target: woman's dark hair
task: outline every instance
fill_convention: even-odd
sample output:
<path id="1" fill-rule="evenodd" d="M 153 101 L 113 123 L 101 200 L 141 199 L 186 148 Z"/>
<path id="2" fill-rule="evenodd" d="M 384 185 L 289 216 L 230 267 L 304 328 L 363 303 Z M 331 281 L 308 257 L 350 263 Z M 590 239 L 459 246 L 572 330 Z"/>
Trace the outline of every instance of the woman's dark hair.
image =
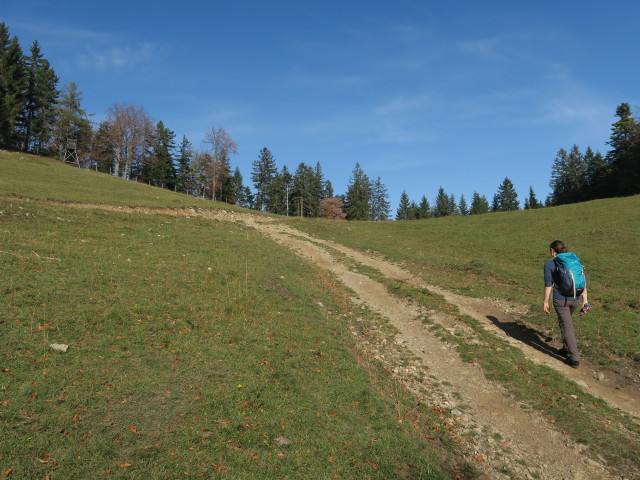
<path id="1" fill-rule="evenodd" d="M 565 242 L 563 242 L 559 240 L 554 240 L 550 245 L 550 247 L 556 254 L 568 252 L 568 250 L 564 243 Z"/>

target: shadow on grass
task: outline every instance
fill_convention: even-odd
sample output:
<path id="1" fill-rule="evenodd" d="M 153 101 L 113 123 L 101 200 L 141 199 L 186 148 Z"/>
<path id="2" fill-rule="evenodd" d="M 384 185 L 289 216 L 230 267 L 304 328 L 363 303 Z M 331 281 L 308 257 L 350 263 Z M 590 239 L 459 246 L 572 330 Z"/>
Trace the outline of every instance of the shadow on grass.
<path id="1" fill-rule="evenodd" d="M 551 338 L 536 330 L 516 323 L 512 321 L 500 321 L 496 316 L 488 315 L 486 318 L 492 322 L 497 327 L 504 331 L 506 335 L 535 349 L 559 361 L 564 361 L 565 357 L 561 349 L 557 348 L 550 344 Z"/>

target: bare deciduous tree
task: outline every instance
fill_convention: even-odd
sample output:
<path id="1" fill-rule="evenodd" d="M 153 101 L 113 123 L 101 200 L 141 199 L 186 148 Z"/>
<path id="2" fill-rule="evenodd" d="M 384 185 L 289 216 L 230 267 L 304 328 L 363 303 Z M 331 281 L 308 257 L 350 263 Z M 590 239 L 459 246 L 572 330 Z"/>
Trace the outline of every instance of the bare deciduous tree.
<path id="1" fill-rule="evenodd" d="M 113 175 L 129 179 L 131 175 L 132 168 L 136 163 L 141 161 L 149 144 L 150 135 L 153 130 L 153 125 L 150 117 L 144 108 L 128 104 L 114 103 L 107 111 L 107 119 L 109 143 L 114 156 Z"/>
<path id="2" fill-rule="evenodd" d="M 205 136 L 205 143 L 210 146 L 211 166 L 211 181 L 212 199 L 216 200 L 216 192 L 221 184 L 226 180 L 226 177 L 230 175 L 230 170 L 228 167 L 230 154 L 238 154 L 237 143 L 231 137 L 225 129 L 221 127 L 210 127 Z"/>

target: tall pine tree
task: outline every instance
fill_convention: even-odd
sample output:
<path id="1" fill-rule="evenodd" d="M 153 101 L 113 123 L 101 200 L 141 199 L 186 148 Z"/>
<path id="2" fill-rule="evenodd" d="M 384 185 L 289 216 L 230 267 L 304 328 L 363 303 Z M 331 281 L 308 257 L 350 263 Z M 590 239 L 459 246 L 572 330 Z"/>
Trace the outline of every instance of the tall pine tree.
<path id="1" fill-rule="evenodd" d="M 440 186 L 438 193 L 436 197 L 433 213 L 435 218 L 443 217 L 451 215 L 452 209 L 450 198 L 445 192 L 444 188 Z"/>
<path id="2" fill-rule="evenodd" d="M 401 195 L 399 205 L 396 212 L 396 220 L 409 220 L 410 214 L 410 200 L 406 191 L 403 191 Z"/>
<path id="3" fill-rule="evenodd" d="M 82 156 L 90 150 L 92 137 L 93 133 L 89 116 L 81 106 L 82 100 L 82 93 L 74 82 L 71 82 L 62 88 L 59 99 L 56 106 L 56 119 L 53 128 L 53 144 L 56 154 L 63 157 L 67 144 L 67 139 L 72 139 L 76 140 L 77 151 L 82 164 Z"/>
<path id="4" fill-rule="evenodd" d="M 49 145 L 55 119 L 55 106 L 58 95 L 57 86 L 58 78 L 48 62 L 43 56 L 38 42 L 34 41 L 30 50 L 30 55 L 26 57 L 25 64 L 27 75 L 27 86 L 24 109 L 20 121 L 23 134 L 23 147 L 25 151 L 32 151 L 36 153 L 42 153 Z"/>
<path id="5" fill-rule="evenodd" d="M 606 158 L 610 165 L 611 173 L 609 184 L 611 191 L 611 196 L 622 196 L 640 193 L 640 124 L 633 118 L 630 106 L 626 103 L 622 103 L 616 110 L 617 121 L 613 123 L 611 136 L 608 143 L 612 148 L 608 153 Z"/>
<path id="6" fill-rule="evenodd" d="M 499 187 L 498 191 L 494 197 L 494 211 L 504 212 L 509 211 L 519 210 L 519 204 L 518 197 L 513 184 L 507 176 Z"/>
<path id="7" fill-rule="evenodd" d="M 177 191 L 187 194 L 192 195 L 194 194 L 195 184 L 191 169 L 191 165 L 194 154 L 191 143 L 184 134 L 179 148 L 177 160 L 176 183 Z"/>
<path id="8" fill-rule="evenodd" d="M 373 182 L 371 192 L 371 220 L 378 221 L 384 221 L 389 219 L 390 209 L 390 204 L 388 200 L 388 195 L 386 186 L 382 182 L 380 177 L 376 177 L 378 178 Z"/>
<path id="9" fill-rule="evenodd" d="M 6 148 L 17 148 L 20 144 L 20 138 L 18 126 L 20 118 L 24 111 L 27 82 L 27 76 L 22 49 L 16 36 L 11 37 L 9 30 L 4 23 L 0 22 L 0 146 Z"/>
<path id="10" fill-rule="evenodd" d="M 275 159 L 267 147 L 264 147 L 260 150 L 258 159 L 252 163 L 253 168 L 251 178 L 255 189 L 254 206 L 255 210 L 263 211 L 268 207 L 270 192 L 277 171 Z"/>
<path id="11" fill-rule="evenodd" d="M 346 195 L 345 210 L 347 220 L 366 220 L 370 218 L 370 205 L 372 189 L 372 185 L 368 177 L 364 172 L 358 163 L 356 163 L 350 181 Z"/>
<path id="12" fill-rule="evenodd" d="M 484 214 L 489 212 L 489 205 L 487 200 L 485 196 L 481 195 L 477 192 L 474 192 L 470 209 L 470 214 L 473 215 Z"/>

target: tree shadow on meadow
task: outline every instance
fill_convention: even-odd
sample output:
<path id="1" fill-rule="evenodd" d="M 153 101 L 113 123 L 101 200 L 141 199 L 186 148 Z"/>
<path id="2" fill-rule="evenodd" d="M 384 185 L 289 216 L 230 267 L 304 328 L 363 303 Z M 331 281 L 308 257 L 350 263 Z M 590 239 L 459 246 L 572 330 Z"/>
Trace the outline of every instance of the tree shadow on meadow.
<path id="1" fill-rule="evenodd" d="M 513 321 L 503 321 L 489 314 L 486 318 L 491 321 L 494 325 L 502 330 L 506 335 L 535 349 L 559 361 L 563 361 L 565 357 L 562 353 L 561 349 L 551 345 L 552 338 L 534 329 L 517 323 Z"/>

